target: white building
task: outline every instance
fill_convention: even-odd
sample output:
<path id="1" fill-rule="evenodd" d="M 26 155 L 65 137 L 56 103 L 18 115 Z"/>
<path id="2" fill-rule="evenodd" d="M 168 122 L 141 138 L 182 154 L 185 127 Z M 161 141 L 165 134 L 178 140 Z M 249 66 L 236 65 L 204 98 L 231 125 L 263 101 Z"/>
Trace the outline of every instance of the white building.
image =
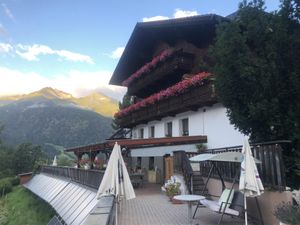
<path id="1" fill-rule="evenodd" d="M 128 42 L 124 52 L 110 80 L 110 84 L 128 87 L 128 94 L 136 99 L 133 104 L 122 110 L 116 115 L 121 126 L 132 130 L 131 142 L 136 145 L 127 145 L 131 140 L 124 141 L 122 146 L 130 148 L 134 167 L 140 167 L 150 170 L 157 168 L 164 170 L 164 156 L 171 155 L 173 151 L 183 150 L 187 152 L 198 152 L 197 144 L 205 144 L 209 149 L 240 145 L 244 136 L 231 125 L 226 114 L 226 110 L 218 100 L 214 85 L 214 75 L 207 73 L 207 68 L 212 65 L 207 52 L 209 45 L 213 42 L 215 35 L 215 25 L 225 18 L 215 15 L 205 15 L 176 19 L 141 23 L 137 24 Z"/>

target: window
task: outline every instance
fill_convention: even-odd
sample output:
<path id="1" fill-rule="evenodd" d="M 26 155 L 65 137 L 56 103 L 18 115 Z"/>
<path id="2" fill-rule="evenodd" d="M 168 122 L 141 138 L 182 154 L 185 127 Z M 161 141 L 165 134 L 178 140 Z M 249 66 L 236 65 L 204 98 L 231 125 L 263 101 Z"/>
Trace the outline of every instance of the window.
<path id="1" fill-rule="evenodd" d="M 144 129 L 142 127 L 139 131 L 139 138 L 143 139 L 144 137 Z"/>
<path id="2" fill-rule="evenodd" d="M 167 124 L 166 122 L 165 133 L 166 137 L 172 137 L 172 122 L 168 122 Z"/>
<path id="3" fill-rule="evenodd" d="M 155 127 L 153 126 L 152 125 L 149 129 L 149 138 L 154 138 L 155 136 Z"/>
<path id="4" fill-rule="evenodd" d="M 188 118 L 185 118 L 181 120 L 180 128 L 181 132 L 181 135 L 184 136 L 188 136 L 189 134 L 189 123 Z"/>
<path id="5" fill-rule="evenodd" d="M 154 157 L 149 157 L 149 170 L 154 170 Z"/>
<path id="6" fill-rule="evenodd" d="M 136 139 L 137 137 L 137 132 L 135 131 L 133 131 L 133 138 Z"/>
<path id="7" fill-rule="evenodd" d="M 141 169 L 142 159 L 141 157 L 137 157 L 137 162 L 136 167 L 137 169 Z"/>

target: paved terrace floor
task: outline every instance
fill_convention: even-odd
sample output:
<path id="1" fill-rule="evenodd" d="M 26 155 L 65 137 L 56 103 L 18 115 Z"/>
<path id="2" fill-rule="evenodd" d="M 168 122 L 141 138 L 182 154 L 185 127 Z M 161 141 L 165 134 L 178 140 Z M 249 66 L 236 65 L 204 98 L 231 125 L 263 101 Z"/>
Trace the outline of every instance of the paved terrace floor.
<path id="1" fill-rule="evenodd" d="M 137 197 L 134 199 L 126 201 L 124 200 L 121 202 L 119 216 L 119 225 L 180 225 L 187 224 L 188 219 L 187 217 L 188 213 L 188 209 L 187 204 L 172 204 L 169 200 L 167 196 L 161 191 L 159 185 L 152 184 L 148 184 L 144 187 L 135 189 L 136 195 Z M 216 225 L 221 215 L 213 212 L 205 208 L 200 208 L 197 212 L 195 219 L 193 220 L 193 224 L 198 225 Z M 240 225 L 244 224 L 244 220 L 237 218 L 232 218 L 225 215 L 223 219 L 222 225 Z M 196 206 L 193 206 L 193 212 L 194 210 Z"/>

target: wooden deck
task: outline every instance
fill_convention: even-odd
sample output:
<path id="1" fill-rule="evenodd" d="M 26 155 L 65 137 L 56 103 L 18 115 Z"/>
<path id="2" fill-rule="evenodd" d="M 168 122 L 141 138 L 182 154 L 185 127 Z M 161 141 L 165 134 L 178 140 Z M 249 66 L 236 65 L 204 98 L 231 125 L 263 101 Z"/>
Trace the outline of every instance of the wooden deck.
<path id="1" fill-rule="evenodd" d="M 188 219 L 187 217 L 188 213 L 188 209 L 187 204 L 172 204 L 166 196 L 160 189 L 159 185 L 150 184 L 146 184 L 144 188 L 135 189 L 137 197 L 136 199 L 126 201 L 125 199 L 121 201 L 118 223 L 120 225 L 180 225 L 187 224 Z M 192 224 L 199 225 L 216 225 L 220 217 L 220 214 L 215 213 L 205 208 L 200 208 L 197 213 L 195 218 Z M 232 218 L 228 216 L 224 216 L 223 220 L 222 225 L 240 225 L 245 224 L 243 220 L 236 218 Z M 193 206 L 194 211 L 195 206 Z"/>

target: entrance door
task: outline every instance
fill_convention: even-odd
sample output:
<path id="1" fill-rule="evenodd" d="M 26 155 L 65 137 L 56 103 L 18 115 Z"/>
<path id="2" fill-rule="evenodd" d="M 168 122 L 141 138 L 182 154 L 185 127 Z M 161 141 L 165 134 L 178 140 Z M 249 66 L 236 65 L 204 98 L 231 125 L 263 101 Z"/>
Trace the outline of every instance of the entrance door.
<path id="1" fill-rule="evenodd" d="M 169 180 L 172 175 L 173 177 L 173 157 L 171 156 L 167 156 L 169 157 L 165 157 L 165 180 Z"/>

